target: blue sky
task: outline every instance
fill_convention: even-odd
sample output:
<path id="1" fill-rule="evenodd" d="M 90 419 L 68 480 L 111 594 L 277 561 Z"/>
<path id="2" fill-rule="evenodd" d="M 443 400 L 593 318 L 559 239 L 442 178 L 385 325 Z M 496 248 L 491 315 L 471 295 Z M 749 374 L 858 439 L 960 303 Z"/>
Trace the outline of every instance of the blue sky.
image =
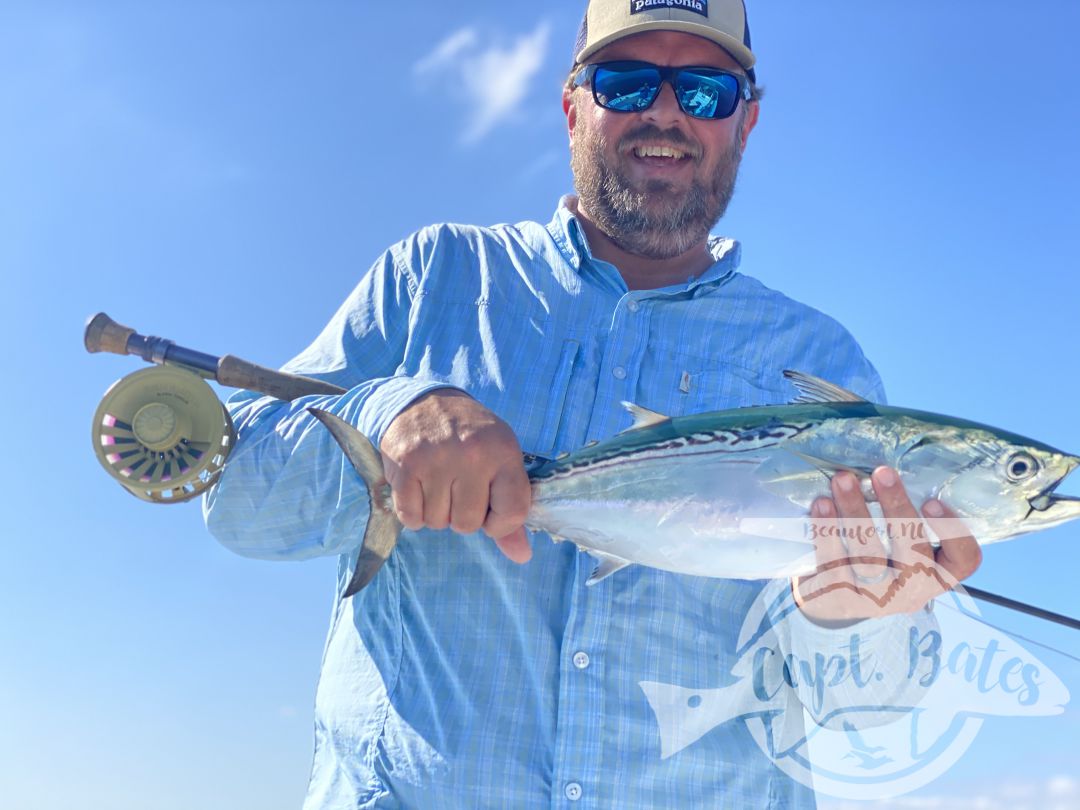
<path id="1" fill-rule="evenodd" d="M 136 360 L 82 352 L 85 317 L 103 309 L 122 322 L 206 351 L 280 365 L 312 339 L 363 271 L 386 246 L 428 222 L 546 220 L 571 184 L 559 94 L 582 4 L 577 0 L 511 4 L 470 0 L 448 3 L 290 2 L 8 2 L 0 8 L 0 302 L 9 383 L 3 405 L 11 452 L 3 467 L 6 563 L 0 571 L 0 775 L 6 806 L 22 808 L 289 808 L 299 806 L 310 761 L 312 699 L 332 593 L 333 562 L 272 565 L 235 558 L 205 533 L 197 506 L 144 506 L 99 470 L 89 442 L 91 416 L 108 384 L 141 366 Z M 1076 330 L 1080 290 L 1074 237 L 1080 222 L 1078 7 L 1063 0 L 773 3 L 749 1 L 765 101 L 722 232 L 744 242 L 743 271 L 834 316 L 853 331 L 883 375 L 892 402 L 983 420 L 1078 453 Z M 1074 703 L 1060 718 L 990 719 L 963 760 L 916 796 L 952 807 L 1080 807 L 1080 664 L 1033 647 L 1071 689 Z M 973 584 L 1076 615 L 1080 524 L 990 548 Z M 1080 654 L 1077 634 L 987 608 L 984 615 L 1041 641 Z"/>

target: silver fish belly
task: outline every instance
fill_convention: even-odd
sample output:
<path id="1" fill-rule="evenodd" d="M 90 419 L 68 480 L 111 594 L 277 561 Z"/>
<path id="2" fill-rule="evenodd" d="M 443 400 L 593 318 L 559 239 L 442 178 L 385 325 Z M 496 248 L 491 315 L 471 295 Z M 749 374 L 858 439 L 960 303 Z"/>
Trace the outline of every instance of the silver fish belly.
<path id="1" fill-rule="evenodd" d="M 525 525 L 574 542 L 592 552 L 626 562 L 638 563 L 673 572 L 715 577 L 760 578 L 787 575 L 813 566 L 813 546 L 801 524 L 824 475 L 796 456 L 788 484 L 773 488 L 758 477 L 788 441 L 814 426 L 808 423 L 773 423 L 762 429 L 704 429 L 680 436 L 675 422 L 637 430 L 630 440 L 612 440 L 533 472 L 533 505 Z M 786 531 L 750 535 L 745 528 L 750 519 L 774 521 Z"/>

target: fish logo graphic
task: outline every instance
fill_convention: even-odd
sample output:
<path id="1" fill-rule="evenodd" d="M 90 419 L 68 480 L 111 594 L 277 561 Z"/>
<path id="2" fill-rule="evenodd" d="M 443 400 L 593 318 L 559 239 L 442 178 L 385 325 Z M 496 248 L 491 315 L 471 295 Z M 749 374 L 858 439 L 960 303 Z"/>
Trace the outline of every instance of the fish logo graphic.
<path id="1" fill-rule="evenodd" d="M 987 717 L 1049 716 L 1062 713 L 1069 701 L 1068 689 L 1048 667 L 1008 635 L 981 622 L 972 599 L 959 588 L 939 597 L 931 621 L 900 615 L 877 621 L 888 623 L 889 638 L 906 640 L 883 651 L 875 629 L 856 624 L 848 634 L 836 630 L 838 643 L 827 650 L 800 649 L 801 617 L 787 588 L 779 598 L 767 587 L 749 614 L 740 634 L 738 661 L 731 671 L 735 683 L 717 689 L 644 681 L 639 684 L 657 720 L 663 760 L 676 755 L 724 723 L 741 718 L 763 752 L 785 773 L 823 795 L 862 800 L 894 796 L 922 787 L 947 770 L 967 750 Z"/>

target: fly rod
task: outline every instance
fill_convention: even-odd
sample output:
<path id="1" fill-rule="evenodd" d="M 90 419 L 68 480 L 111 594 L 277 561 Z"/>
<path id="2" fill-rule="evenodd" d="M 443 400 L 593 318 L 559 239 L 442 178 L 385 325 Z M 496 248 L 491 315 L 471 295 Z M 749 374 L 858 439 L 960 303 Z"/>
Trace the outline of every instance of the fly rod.
<path id="1" fill-rule="evenodd" d="M 224 386 L 250 390 L 287 401 L 308 395 L 339 395 L 347 390 L 319 379 L 276 371 L 228 354 L 218 357 L 180 346 L 168 339 L 141 335 L 131 328 L 118 323 L 102 312 L 88 319 L 83 340 L 87 351 L 137 356 L 158 368 L 144 369 L 119 380 L 107 392 L 94 418 L 94 448 L 106 471 L 135 497 L 155 503 L 180 503 L 199 496 L 215 482 L 236 439 L 230 416 L 204 380 L 213 380 Z M 1074 629 L 1080 629 L 1079 620 L 975 588 L 964 587 L 971 597 Z"/>

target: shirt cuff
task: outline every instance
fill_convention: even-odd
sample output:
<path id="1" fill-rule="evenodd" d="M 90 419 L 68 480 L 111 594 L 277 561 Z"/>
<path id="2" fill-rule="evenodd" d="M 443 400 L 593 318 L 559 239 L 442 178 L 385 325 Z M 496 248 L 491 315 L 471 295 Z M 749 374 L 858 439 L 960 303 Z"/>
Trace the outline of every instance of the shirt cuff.
<path id="1" fill-rule="evenodd" d="M 426 380 L 403 376 L 386 378 L 380 382 L 366 396 L 357 421 L 357 428 L 368 437 L 376 448 L 380 446 L 383 436 L 394 419 L 415 400 L 431 391 L 442 389 L 462 390 L 452 385 L 436 380 Z"/>
<path id="2" fill-rule="evenodd" d="M 768 604 L 792 604 L 793 608 L 785 620 L 790 637 L 790 644 L 801 652 L 820 651 L 831 651 L 848 647 L 853 633 L 867 648 L 888 647 L 902 637 L 906 639 L 908 630 L 914 621 L 921 623 L 932 611 L 933 601 L 925 608 L 913 614 L 895 614 L 877 618 L 864 619 L 841 627 L 828 627 L 817 623 L 806 616 L 794 601 L 791 581 L 787 579 L 777 579 L 766 585 Z"/>

